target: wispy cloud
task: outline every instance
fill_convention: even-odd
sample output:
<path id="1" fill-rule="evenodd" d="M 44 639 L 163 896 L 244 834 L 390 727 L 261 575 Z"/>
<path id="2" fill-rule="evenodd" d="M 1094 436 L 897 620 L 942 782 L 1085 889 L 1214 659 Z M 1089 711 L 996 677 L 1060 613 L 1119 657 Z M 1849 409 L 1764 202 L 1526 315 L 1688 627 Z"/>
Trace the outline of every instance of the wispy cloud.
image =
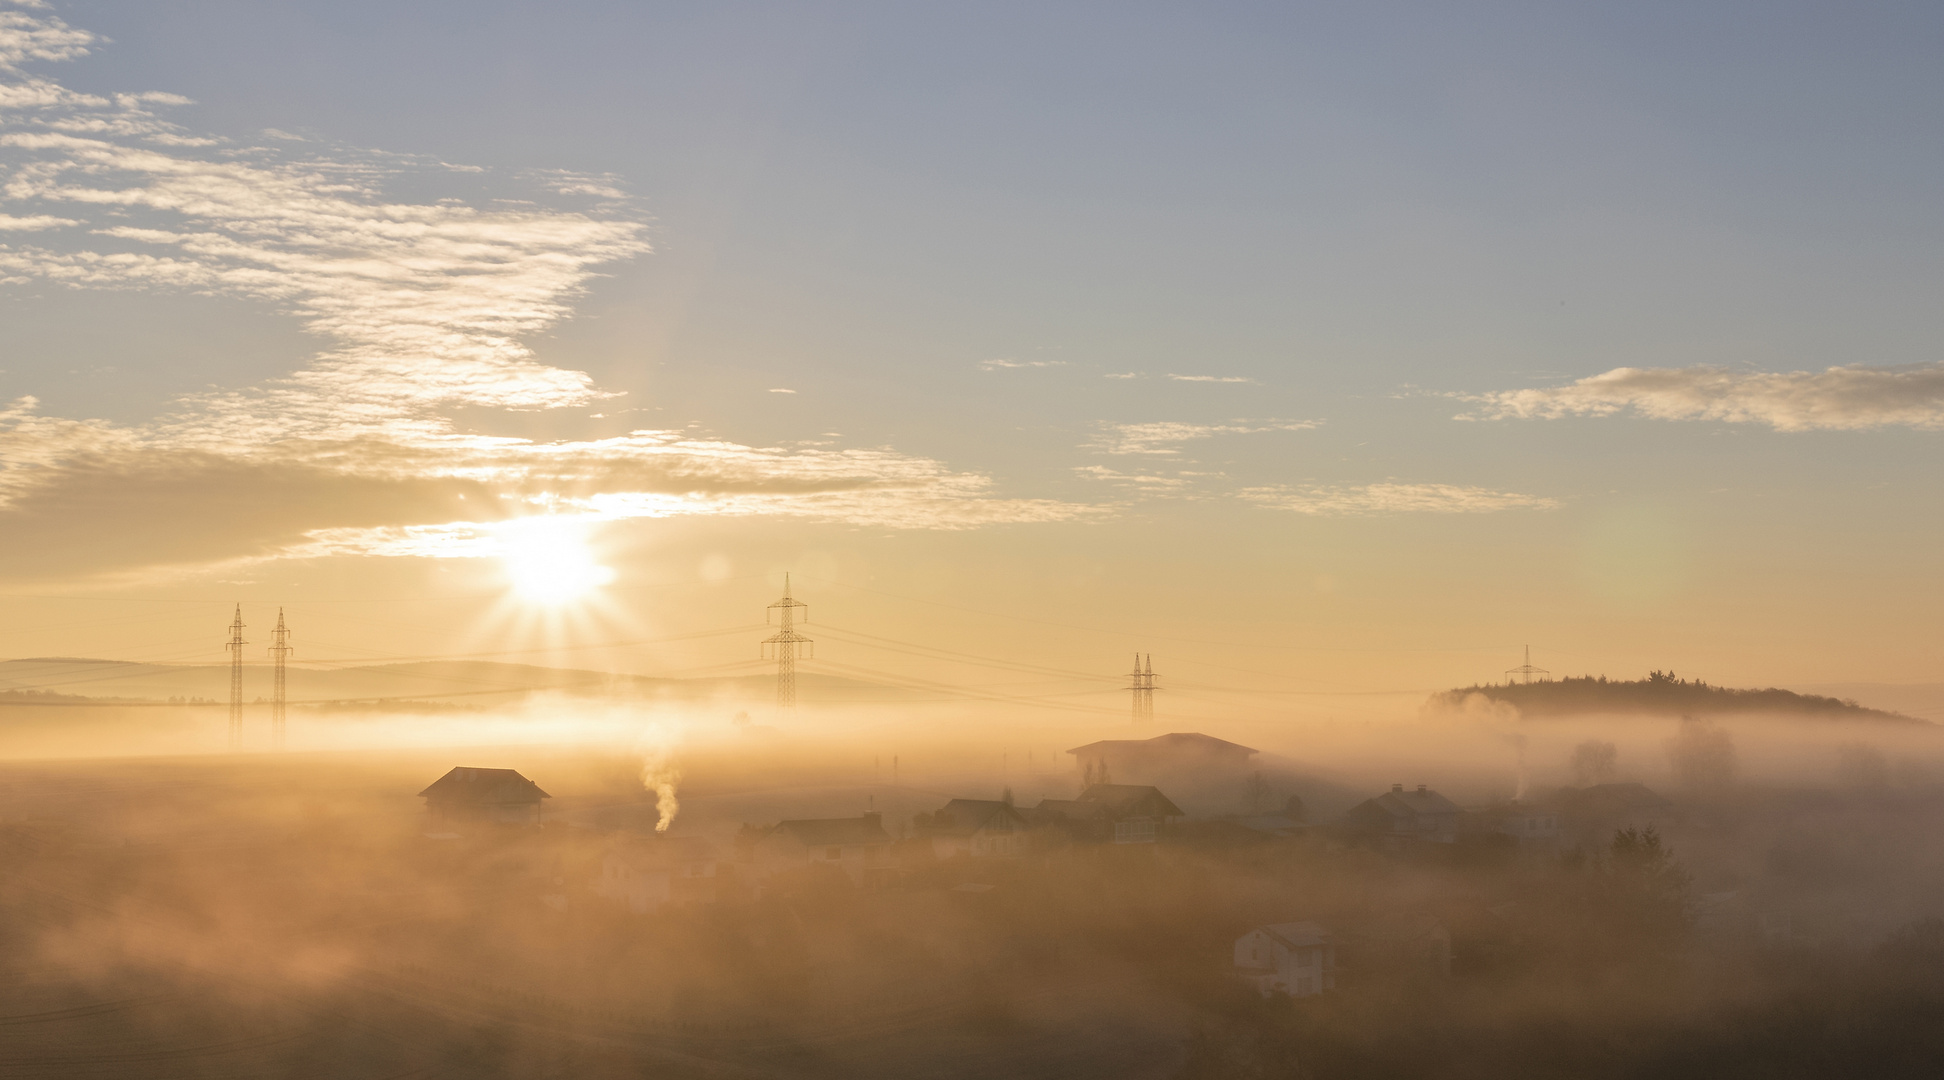
<path id="1" fill-rule="evenodd" d="M 1385 482 L 1373 484 L 1299 487 L 1277 486 L 1247 488 L 1240 492 L 1241 497 L 1262 506 L 1321 516 L 1338 516 L 1404 513 L 1484 513 L 1518 509 L 1547 510 L 1559 507 L 1557 499 L 1457 485 Z"/>
<path id="2" fill-rule="evenodd" d="M 431 188 L 458 166 L 307 143 L 242 147 L 184 130 L 158 111 L 185 100 L 171 94 L 87 95 L 15 71 L 14 64 L 79 57 L 97 40 L 32 5 L 1 10 L 0 91 L 0 200 L 10 232 L 34 232 L 34 243 L 0 243 L 0 285 L 46 282 L 78 288 L 176 291 L 252 298 L 288 312 L 325 345 L 300 371 L 252 386 L 193 395 L 147 424 L 127 426 L 42 416 L 31 398 L 0 405 L 0 550 L 19 558 L 34 544 L 55 561 L 213 558 L 211 535 L 228 531 L 229 556 L 270 557 L 328 550 L 465 554 L 479 550 L 455 540 L 500 519 L 543 510 L 613 518 L 697 514 L 780 514 L 922 529 L 1087 517 L 1094 508 L 997 496 L 988 478 L 894 451 L 754 447 L 667 430 L 548 444 L 487 434 L 495 411 L 586 407 L 608 397 L 587 374 L 543 364 L 524 342 L 567 317 L 600 266 L 646 253 L 643 222 L 610 177 L 536 173 L 537 196 L 473 206 L 453 198 L 405 202 L 386 193 L 402 172 Z M 179 538 L 137 542 L 145 530 L 166 534 L 180 520 Z M 259 511 L 235 509 L 250 494 L 265 500 Z M 471 408 L 465 432 L 453 422 L 456 408 Z M 150 513 L 117 523 L 118 508 Z"/>
<path id="3" fill-rule="evenodd" d="M 1209 383 L 1254 383 L 1258 380 L 1248 377 L 1236 376 L 1189 375 L 1170 373 L 1165 377 L 1173 381 Z"/>
<path id="4" fill-rule="evenodd" d="M 1039 368 L 1066 366 L 1066 362 L 1057 360 L 1030 360 L 1024 361 L 1007 358 L 997 358 L 981 361 L 978 366 L 982 370 L 989 371 L 1010 369 Z"/>
<path id="5" fill-rule="evenodd" d="M 1136 491 L 1152 493 L 1175 493 L 1186 489 L 1192 481 L 1185 475 L 1163 475 L 1152 473 L 1129 473 L 1098 465 L 1078 466 L 1074 471 L 1085 478 L 1116 484 Z"/>
<path id="6" fill-rule="evenodd" d="M 55 62 L 76 59 L 87 54 L 89 46 L 99 41 L 97 36 L 87 31 L 74 28 L 53 15 L 31 15 L 27 11 L 44 12 L 50 8 L 43 0 L 10 0 L 16 11 L 0 10 L 0 71 L 15 71 L 20 64 L 32 61 Z"/>
<path id="7" fill-rule="evenodd" d="M 1480 406 L 1459 419 L 1554 418 L 1628 413 L 1658 420 L 1703 420 L 1764 424 L 1781 431 L 1852 430 L 1892 426 L 1944 429 L 1944 363 L 1895 367 L 1843 366 L 1812 372 L 1764 373 L 1703 366 L 1680 368 L 1618 368 L 1559 387 L 1525 389 L 1461 397 Z"/>
<path id="8" fill-rule="evenodd" d="M 47 215 L 17 216 L 0 213 L 0 231 L 35 231 L 81 224 L 78 220 Z"/>
<path id="9" fill-rule="evenodd" d="M 1092 449 L 1111 454 L 1178 455 L 1183 443 L 1223 435 L 1255 434 L 1264 432 L 1308 430 L 1319 426 L 1318 420 L 1237 420 L 1224 423 L 1204 424 L 1173 421 L 1115 424 L 1102 424 L 1099 436 L 1088 445 Z"/>
<path id="10" fill-rule="evenodd" d="M 1139 373 L 1131 372 L 1126 372 L 1122 373 L 1108 373 L 1103 376 L 1104 378 L 1127 380 L 1132 379 L 1137 379 L 1142 377 Z"/>
<path id="11" fill-rule="evenodd" d="M 767 392 L 778 394 L 796 394 L 797 390 L 786 388 L 770 388 Z"/>

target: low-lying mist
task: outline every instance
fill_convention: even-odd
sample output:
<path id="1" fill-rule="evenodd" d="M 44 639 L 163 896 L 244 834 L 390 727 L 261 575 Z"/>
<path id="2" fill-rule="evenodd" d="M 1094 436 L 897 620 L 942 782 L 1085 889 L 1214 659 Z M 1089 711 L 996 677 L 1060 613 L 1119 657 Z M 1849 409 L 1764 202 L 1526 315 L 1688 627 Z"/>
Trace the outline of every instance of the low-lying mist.
<path id="1" fill-rule="evenodd" d="M 1909 1073 L 1938 1046 L 1908 1011 L 1944 996 L 1944 734 L 1930 725 L 1826 722 L 1779 716 L 1526 718 L 1490 703 L 1158 721 L 1151 731 L 1096 717 L 942 705 L 778 709 L 735 697 L 669 705 L 560 696 L 489 708 L 292 708 L 289 751 L 222 753 L 228 717 L 217 707 L 13 707 L 0 734 L 0 924 L 7 1067 L 24 1075 L 267 1076 L 1536 1076 L 1782 1071 L 1841 1052 L 1883 1076 Z M 1089 780 L 1073 747 L 1195 731 L 1254 750 L 1244 764 L 1111 776 L 1110 783 L 1155 786 L 1182 811 L 1149 843 L 1104 842 L 1041 811 L 1081 797 Z M 1264 997 L 1238 976 L 1232 944 L 1252 927 L 1312 921 L 1334 936 L 1340 965 L 1328 994 Z M 531 821 L 456 821 L 430 815 L 418 793 L 455 767 L 516 770 L 547 793 Z M 1439 793 L 1464 811 L 1448 840 L 1401 840 L 1354 829 L 1356 807 L 1399 786 Z M 857 874 L 848 855 L 779 869 L 770 854 L 779 821 L 882 823 Z M 1001 856 L 953 847 L 938 814 L 952 798 L 1009 803 L 1023 824 Z M 1448 936 L 1448 964 L 1394 946 L 1402 926 Z M 1519 839 L 1497 825 L 1509 813 L 1558 819 L 1555 832 Z M 646 893 L 614 882 L 641 873 Z"/>

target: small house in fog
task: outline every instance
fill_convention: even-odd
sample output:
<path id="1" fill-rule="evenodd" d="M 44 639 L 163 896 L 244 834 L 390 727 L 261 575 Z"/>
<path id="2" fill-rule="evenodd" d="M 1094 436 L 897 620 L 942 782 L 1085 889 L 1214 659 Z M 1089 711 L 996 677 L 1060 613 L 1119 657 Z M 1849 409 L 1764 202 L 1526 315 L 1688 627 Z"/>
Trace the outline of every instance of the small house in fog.
<path id="1" fill-rule="evenodd" d="M 842 870 L 854 883 L 868 883 L 889 874 L 896 865 L 889 853 L 894 839 L 883 829 L 881 813 L 872 812 L 853 818 L 785 820 L 761 832 L 750 846 L 750 857 L 760 877 L 796 868 L 823 866 Z"/>
<path id="2" fill-rule="evenodd" d="M 1243 773 L 1258 750 L 1199 733 L 1170 733 L 1143 740 L 1104 740 L 1067 750 L 1075 759 L 1075 767 L 1087 784 L 1114 782 L 1151 783 L 1186 777 Z"/>
<path id="3" fill-rule="evenodd" d="M 1257 988 L 1264 997 L 1279 993 L 1299 997 L 1317 995 L 1335 988 L 1335 945 L 1329 932 L 1315 922 L 1290 922 L 1257 927 L 1236 940 L 1234 947 L 1234 965 L 1239 976 Z"/>
<path id="4" fill-rule="evenodd" d="M 1075 800 L 1044 799 L 1033 811 L 1035 824 L 1065 830 L 1073 839 L 1120 844 L 1155 843 L 1162 828 L 1185 815 L 1183 811 L 1154 786 L 1097 783 L 1090 786 Z"/>
<path id="5" fill-rule="evenodd" d="M 717 862 L 713 846 L 699 837 L 637 837 L 611 846 L 603 855 L 600 873 L 593 886 L 597 895 L 625 903 L 629 911 L 644 915 L 669 904 L 710 902 L 716 898 Z"/>
<path id="6" fill-rule="evenodd" d="M 1510 836 L 1524 846 L 1547 848 L 1556 847 L 1561 834 L 1561 815 L 1555 810 L 1515 801 L 1473 811 L 1468 814 L 1465 825 L 1469 831 Z"/>
<path id="7" fill-rule="evenodd" d="M 441 824 L 487 823 L 539 824 L 542 801 L 552 797 L 514 769 L 455 767 L 419 794 L 434 822 Z"/>
<path id="8" fill-rule="evenodd" d="M 1344 828 L 1352 833 L 1376 839 L 1451 843 L 1457 840 L 1461 810 L 1455 803 L 1424 785 L 1418 785 L 1415 791 L 1407 791 L 1403 784 L 1396 784 L 1389 793 L 1367 800 L 1348 811 L 1341 821 Z"/>
<path id="9" fill-rule="evenodd" d="M 942 808 L 921 820 L 919 834 L 930 842 L 934 856 L 941 859 L 959 855 L 975 857 L 1004 857 L 1024 854 L 1028 820 L 1008 802 L 997 800 L 953 799 Z"/>

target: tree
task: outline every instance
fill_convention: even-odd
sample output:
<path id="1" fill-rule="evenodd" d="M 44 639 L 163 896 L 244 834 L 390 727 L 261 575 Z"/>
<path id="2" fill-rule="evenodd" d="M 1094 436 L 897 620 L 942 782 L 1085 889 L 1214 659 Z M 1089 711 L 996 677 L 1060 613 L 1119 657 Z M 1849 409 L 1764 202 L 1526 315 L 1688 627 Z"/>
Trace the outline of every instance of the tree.
<path id="1" fill-rule="evenodd" d="M 1683 715 L 1679 731 L 1667 743 L 1667 753 L 1677 781 L 1684 787 L 1694 789 L 1724 787 L 1733 782 L 1736 769 L 1736 753 L 1730 733 L 1708 720 Z"/>
<path id="2" fill-rule="evenodd" d="M 1616 774 L 1617 748 L 1614 743 L 1596 740 L 1588 740 L 1578 745 L 1574 750 L 1571 761 L 1578 785 L 1583 786 L 1611 781 Z"/>

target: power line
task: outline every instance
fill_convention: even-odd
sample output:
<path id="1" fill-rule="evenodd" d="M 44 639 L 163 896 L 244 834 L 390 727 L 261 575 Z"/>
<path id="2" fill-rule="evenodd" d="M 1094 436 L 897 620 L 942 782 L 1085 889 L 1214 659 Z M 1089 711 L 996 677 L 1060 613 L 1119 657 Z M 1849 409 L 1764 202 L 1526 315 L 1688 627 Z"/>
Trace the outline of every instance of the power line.
<path id="1" fill-rule="evenodd" d="M 807 611 L 807 605 L 793 598 L 791 594 L 789 574 L 787 572 L 783 598 L 768 606 L 768 610 L 779 613 L 780 630 L 762 643 L 767 648 L 773 647 L 777 664 L 777 704 L 782 709 L 794 709 L 797 703 L 796 684 L 796 663 L 799 647 L 808 647 L 813 651 L 804 653 L 806 658 L 813 656 L 814 641 L 796 632 L 793 627 L 796 613 L 799 609 Z"/>
<path id="2" fill-rule="evenodd" d="M 1408 648 L 1386 647 L 1359 648 L 1338 646 L 1325 647 L 1256 642 L 1229 642 L 1164 635 L 1141 634 L 1167 641 L 1227 648 L 1272 649 L 1286 651 L 1372 653 L 1471 653 L 1495 651 L 1503 646 L 1471 646 L 1455 648 Z M 977 609 L 889 592 L 835 580 L 805 575 L 814 581 L 898 600 L 973 614 L 1119 637 L 1136 637 L 1137 631 L 1104 628 Z"/>
<path id="3" fill-rule="evenodd" d="M 238 602 L 235 611 L 234 620 L 230 627 L 230 637 L 225 647 L 231 655 L 231 670 L 229 716 L 229 746 L 232 751 L 241 749 L 243 722 L 242 686 L 243 647 L 246 643 L 241 635 L 244 627 Z"/>
<path id="4" fill-rule="evenodd" d="M 1132 683 L 1127 689 L 1132 692 L 1132 721 L 1137 726 L 1151 725 L 1153 720 L 1153 696 L 1156 689 L 1151 654 L 1147 656 L 1144 667 L 1142 654 L 1136 653 L 1134 663 L 1134 669 L 1130 676 Z"/>
<path id="5" fill-rule="evenodd" d="M 285 623 L 284 611 L 280 608 L 269 651 L 274 661 L 273 701 L 272 710 L 272 747 L 277 750 L 284 750 L 286 733 L 286 710 L 287 706 L 286 659 L 293 650 L 289 643 L 289 632 Z"/>
<path id="6" fill-rule="evenodd" d="M 1546 676 L 1551 673 L 1546 669 L 1536 667 L 1531 663 L 1530 646 L 1525 645 L 1525 662 L 1520 666 L 1505 671 L 1509 683 L 1515 675 L 1520 676 L 1523 683 L 1530 684 L 1533 680 L 1533 675 Z"/>

